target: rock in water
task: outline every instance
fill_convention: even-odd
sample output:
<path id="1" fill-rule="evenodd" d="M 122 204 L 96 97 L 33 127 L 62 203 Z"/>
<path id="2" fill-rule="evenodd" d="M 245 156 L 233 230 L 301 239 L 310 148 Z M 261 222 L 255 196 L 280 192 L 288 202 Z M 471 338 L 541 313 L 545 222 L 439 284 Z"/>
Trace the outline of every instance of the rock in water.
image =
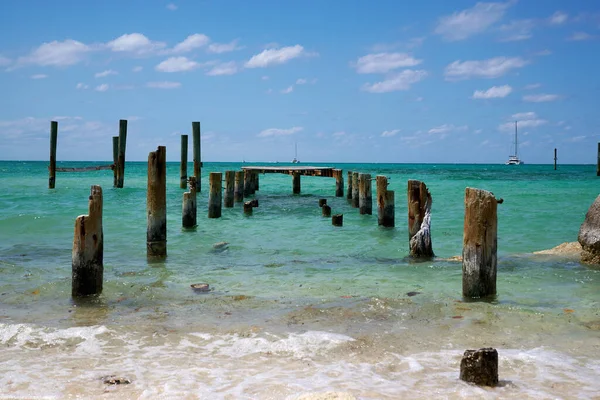
<path id="1" fill-rule="evenodd" d="M 600 264 L 600 194 L 587 211 L 584 221 L 580 228 L 578 236 L 578 240 L 582 247 L 581 260 L 583 263 L 594 264 Z"/>
<path id="2" fill-rule="evenodd" d="M 130 379 L 113 375 L 109 375 L 111 376 L 106 376 L 101 378 L 104 384 L 111 385 L 129 384 L 131 383 Z"/>
<path id="3" fill-rule="evenodd" d="M 498 383 L 498 354 L 496 349 L 490 348 L 483 348 L 478 350 L 465 350 L 460 367 L 460 379 L 467 382 L 482 386 L 496 386 Z"/>

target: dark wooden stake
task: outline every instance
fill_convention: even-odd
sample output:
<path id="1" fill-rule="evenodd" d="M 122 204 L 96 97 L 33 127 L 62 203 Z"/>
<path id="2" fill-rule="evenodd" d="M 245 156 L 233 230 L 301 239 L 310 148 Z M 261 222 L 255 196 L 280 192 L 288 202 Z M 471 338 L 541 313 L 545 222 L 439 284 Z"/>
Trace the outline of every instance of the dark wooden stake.
<path id="1" fill-rule="evenodd" d="M 223 204 L 225 208 L 230 208 L 234 206 L 234 199 L 235 177 L 235 171 L 225 171 L 225 191 L 224 195 Z"/>
<path id="2" fill-rule="evenodd" d="M 195 177 L 189 177 L 189 187 L 190 191 L 183 194 L 182 217 L 182 226 L 185 228 L 194 228 L 197 224 L 197 203 L 196 184 Z"/>
<path id="3" fill-rule="evenodd" d="M 148 160 L 147 206 L 147 257 L 166 257 L 167 253 L 167 230 L 166 197 L 166 146 L 159 146 L 157 150 L 149 153 Z"/>
<path id="4" fill-rule="evenodd" d="M 597 154 L 597 176 L 600 176 L 600 142 L 598 143 Z"/>
<path id="5" fill-rule="evenodd" d="M 408 180 L 408 208 L 409 240 L 410 256 L 417 258 L 430 258 L 434 256 L 432 248 L 430 225 L 431 225 L 431 212 L 432 198 L 429 191 L 423 182 L 415 180 Z"/>
<path id="6" fill-rule="evenodd" d="M 329 205 L 325 204 L 322 207 L 322 216 L 325 217 L 331 217 L 331 208 Z"/>
<path id="7" fill-rule="evenodd" d="M 194 176 L 196 179 L 197 188 L 197 192 L 201 192 L 201 169 L 202 165 L 201 158 L 201 139 L 200 122 L 192 122 L 193 149 Z"/>
<path id="8" fill-rule="evenodd" d="M 319 203 L 318 201 L 319 207 L 323 207 L 322 206 L 327 204 L 327 199 L 323 198 L 324 199 L 319 199 Z"/>
<path id="9" fill-rule="evenodd" d="M 343 214 L 336 214 L 332 216 L 332 225 L 335 226 L 343 226 Z"/>
<path id="10" fill-rule="evenodd" d="M 236 171 L 235 173 L 234 196 L 234 202 L 243 202 L 244 194 L 244 171 Z"/>
<path id="11" fill-rule="evenodd" d="M 252 188 L 252 171 L 246 170 L 244 170 L 244 179 L 243 190 L 244 198 L 249 197 L 252 193 L 253 195 Z"/>
<path id="12" fill-rule="evenodd" d="M 357 172 L 353 172 L 352 177 L 352 207 L 357 208 L 359 208 L 359 173 Z"/>
<path id="13" fill-rule="evenodd" d="M 113 150 L 113 164 L 112 168 L 113 172 L 113 187 L 117 188 L 118 180 L 118 165 L 119 143 L 119 137 L 117 136 L 113 136 L 112 138 Z"/>
<path id="14" fill-rule="evenodd" d="M 555 147 L 554 152 L 554 170 L 557 170 L 557 150 Z"/>
<path id="15" fill-rule="evenodd" d="M 352 171 L 348 171 L 347 174 L 347 186 L 346 197 L 349 202 L 351 202 L 353 197 L 353 186 L 352 188 L 353 180 L 353 173 Z"/>
<path id="16" fill-rule="evenodd" d="M 180 174 L 180 188 L 184 189 L 187 188 L 188 181 L 187 176 L 188 152 L 188 135 L 181 135 L 181 151 Z"/>
<path id="17" fill-rule="evenodd" d="M 252 215 L 253 211 L 253 206 L 251 201 L 245 201 L 243 205 L 243 210 L 245 215 Z"/>
<path id="18" fill-rule="evenodd" d="M 372 215 L 372 193 L 371 174 L 359 174 L 359 213 L 362 215 Z"/>
<path id="19" fill-rule="evenodd" d="M 465 195 L 465 209 L 463 243 L 463 261 L 462 265 L 463 277 L 462 281 L 463 295 L 468 298 L 479 298 L 496 295 L 497 257 L 497 207 L 498 201 L 491 192 L 478 189 L 466 188 Z"/>
<path id="20" fill-rule="evenodd" d="M 49 175 L 49 189 L 55 189 L 56 171 L 56 161 L 57 143 L 58 125 L 58 121 L 51 121 L 50 138 L 50 152 Z"/>
<path id="21" fill-rule="evenodd" d="M 88 215 L 82 215 L 78 216 L 75 222 L 74 235 L 72 253 L 72 297 L 79 297 L 91 295 L 97 295 L 101 293 L 103 288 L 103 235 L 102 216 L 103 202 L 102 187 L 95 185 L 91 187 L 91 192 L 88 203 Z"/>
<path id="22" fill-rule="evenodd" d="M 343 171 L 340 169 L 334 169 L 333 171 L 335 179 L 336 179 L 336 187 L 335 196 L 338 197 L 343 197 L 344 195 L 344 186 Z"/>
<path id="23" fill-rule="evenodd" d="M 126 151 L 127 127 L 127 120 L 119 120 L 119 131 L 118 154 L 118 160 L 117 169 L 118 167 L 117 176 L 117 188 L 123 188 L 124 184 L 125 159 Z"/>
<path id="24" fill-rule="evenodd" d="M 386 227 L 395 227 L 395 210 L 394 191 L 387 191 L 388 184 L 388 180 L 386 176 L 378 175 L 376 179 L 377 202 L 378 208 L 378 225 Z"/>
<path id="25" fill-rule="evenodd" d="M 211 172 L 209 176 L 209 188 L 208 211 L 208 218 L 221 218 L 222 198 L 222 173 L 218 172 Z"/>
<path id="26" fill-rule="evenodd" d="M 300 176 L 301 176 L 299 172 L 293 172 L 292 175 L 292 180 L 293 194 L 300 194 L 301 192 L 301 183 Z"/>

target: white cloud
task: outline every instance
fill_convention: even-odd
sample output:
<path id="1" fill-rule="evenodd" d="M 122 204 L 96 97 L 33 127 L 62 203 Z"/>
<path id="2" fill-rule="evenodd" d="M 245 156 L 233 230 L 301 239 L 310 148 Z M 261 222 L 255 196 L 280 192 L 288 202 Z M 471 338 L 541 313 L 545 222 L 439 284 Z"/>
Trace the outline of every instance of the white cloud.
<path id="1" fill-rule="evenodd" d="M 440 18 L 437 26 L 433 32 L 440 35 L 445 39 L 451 41 L 456 41 L 465 39 L 471 36 L 485 31 L 494 24 L 502 19 L 511 2 L 503 3 L 486 3 L 480 2 L 473 7 Z"/>
<path id="2" fill-rule="evenodd" d="M 308 82 L 307 79 L 303 78 L 299 78 L 298 80 L 297 78 L 296 85 L 303 85 L 307 83 Z"/>
<path id="3" fill-rule="evenodd" d="M 177 72 L 190 71 L 197 68 L 201 66 L 200 64 L 185 57 L 181 56 L 177 57 L 171 57 L 163 61 L 156 66 L 155 69 L 160 72 L 169 72 L 167 73 Z"/>
<path id="4" fill-rule="evenodd" d="M 496 57 L 490 59 L 478 61 L 456 61 L 448 65 L 445 70 L 445 75 L 447 80 L 457 80 L 473 78 L 496 78 L 504 75 L 513 69 L 524 67 L 529 62 L 519 57 Z"/>
<path id="5" fill-rule="evenodd" d="M 18 64 L 36 64 L 42 66 L 52 66 L 61 67 L 73 65 L 82 61 L 86 53 L 90 52 L 92 48 L 86 44 L 73 40 L 69 39 L 62 42 L 54 41 L 48 43 L 44 43 L 34 50 L 27 56 L 18 58 Z"/>
<path id="6" fill-rule="evenodd" d="M 566 141 L 570 142 L 579 142 L 584 140 L 588 136 L 582 135 L 580 136 L 576 136 L 571 138 Z"/>
<path id="7" fill-rule="evenodd" d="M 567 39 L 567 40 L 572 41 L 583 41 L 592 39 L 594 36 L 589 34 L 585 32 L 576 32 Z"/>
<path id="8" fill-rule="evenodd" d="M 566 22 L 568 18 L 568 14 L 565 13 L 560 11 L 556 11 L 549 19 L 550 24 L 556 25 L 560 25 Z"/>
<path id="9" fill-rule="evenodd" d="M 473 95 L 473 99 L 484 99 L 499 98 L 503 98 L 509 95 L 513 90 L 511 86 L 507 85 L 501 86 L 494 86 L 489 89 L 484 91 L 480 90 L 476 90 Z"/>
<path id="10" fill-rule="evenodd" d="M 262 131 L 256 136 L 261 137 L 282 136 L 290 135 L 294 134 L 303 130 L 303 128 L 301 127 L 293 127 L 288 129 L 270 128 Z"/>
<path id="11" fill-rule="evenodd" d="M 178 6 L 173 3 L 168 3 L 170 4 L 167 4 L 166 8 L 171 11 L 174 11 L 178 9 Z"/>
<path id="12" fill-rule="evenodd" d="M 536 56 L 548 56 L 552 54 L 552 51 L 551 51 L 547 49 L 536 52 L 532 55 Z"/>
<path id="13" fill-rule="evenodd" d="M 172 51 L 174 53 L 183 53 L 192 51 L 192 50 L 206 46 L 210 41 L 209 37 L 203 34 L 197 34 L 199 33 L 190 35 L 185 39 L 181 42 L 176 45 L 175 46 Z"/>
<path id="14" fill-rule="evenodd" d="M 152 41 L 144 35 L 140 33 L 132 33 L 130 34 L 125 34 L 107 43 L 106 46 L 111 50 L 115 52 L 126 52 L 138 55 L 152 54 L 162 49 L 167 45 L 164 42 Z"/>
<path id="15" fill-rule="evenodd" d="M 539 94 L 535 95 L 529 95 L 523 96 L 523 100 L 529 102 L 548 102 L 557 100 L 561 97 L 560 96 L 555 94 Z"/>
<path id="16" fill-rule="evenodd" d="M 411 85 L 420 81 L 425 78 L 428 74 L 425 70 L 412 70 L 408 69 L 398 73 L 390 75 L 383 81 L 377 82 L 372 84 L 368 83 L 362 86 L 362 90 L 373 93 L 382 93 L 410 89 Z"/>
<path id="17" fill-rule="evenodd" d="M 163 81 L 159 82 L 149 82 L 145 85 L 150 88 L 165 89 L 175 89 L 181 87 L 181 83 L 177 82 L 166 81 Z"/>
<path id="18" fill-rule="evenodd" d="M 264 81 L 269 80 L 269 76 L 262 76 L 261 79 L 262 80 Z"/>
<path id="19" fill-rule="evenodd" d="M 80 90 L 84 90 L 89 88 L 89 86 L 83 83 L 79 83 L 76 85 L 76 89 Z"/>
<path id="20" fill-rule="evenodd" d="M 40 79 L 44 79 L 48 77 L 48 75 L 44 74 L 36 74 L 34 75 L 33 75 L 29 78 L 36 80 Z"/>
<path id="21" fill-rule="evenodd" d="M 0 67 L 7 66 L 11 64 L 12 62 L 12 60 L 6 57 L 0 55 Z"/>
<path id="22" fill-rule="evenodd" d="M 512 121 L 501 124 L 497 127 L 501 131 L 514 133 L 515 125 L 514 121 L 518 121 L 518 126 L 521 128 L 534 128 L 545 124 L 549 121 L 539 118 L 535 112 L 524 112 L 513 114 L 510 118 Z"/>
<path id="23" fill-rule="evenodd" d="M 401 131 L 399 130 L 401 129 L 396 129 L 392 130 L 387 130 L 383 132 L 382 131 L 381 137 L 390 137 L 394 136 Z"/>
<path id="24" fill-rule="evenodd" d="M 296 46 L 291 46 L 279 48 L 273 48 L 267 49 L 258 54 L 255 55 L 248 60 L 245 65 L 248 68 L 262 68 L 274 65 L 283 64 L 295 58 L 305 55 L 307 55 L 302 45 L 294 45 Z"/>
<path id="25" fill-rule="evenodd" d="M 242 48 L 237 45 L 238 41 L 237 39 L 229 43 L 211 43 L 208 47 L 207 51 L 210 53 L 214 53 L 219 54 L 233 51 L 238 50 Z"/>
<path id="26" fill-rule="evenodd" d="M 452 124 L 444 124 L 442 125 L 437 127 L 431 128 L 431 129 L 427 131 L 427 133 L 432 134 L 441 134 L 442 138 L 446 136 L 447 133 L 454 132 L 464 131 L 468 130 L 468 126 L 465 125 L 461 126 L 455 126 Z"/>
<path id="27" fill-rule="evenodd" d="M 106 77 L 110 75 L 114 75 L 118 74 L 116 71 L 112 70 L 108 69 L 110 70 L 107 70 L 97 73 L 94 75 L 96 79 L 97 78 Z"/>
<path id="28" fill-rule="evenodd" d="M 132 67 L 132 72 L 137 73 L 137 72 L 141 72 L 143 69 L 143 67 L 141 66 L 137 66 L 133 68 Z"/>
<path id="29" fill-rule="evenodd" d="M 516 120 L 529 120 L 538 119 L 537 114 L 534 112 L 525 112 L 521 113 L 512 114 L 511 119 Z"/>
<path id="30" fill-rule="evenodd" d="M 423 60 L 416 59 L 405 53 L 377 53 L 375 54 L 369 54 L 358 59 L 355 65 L 357 72 L 362 74 L 375 73 L 386 73 L 395 69 L 403 67 L 412 67 L 420 64 Z"/>
<path id="31" fill-rule="evenodd" d="M 537 88 L 541 87 L 541 85 L 540 83 L 537 83 L 533 84 L 529 84 L 524 87 L 524 89 L 529 90 L 537 89 Z"/>
<path id="32" fill-rule="evenodd" d="M 332 136 L 336 138 L 340 138 L 344 136 L 346 136 L 346 132 L 344 131 L 340 131 L 332 133 Z"/>
<path id="33" fill-rule="evenodd" d="M 95 90 L 101 92 L 107 91 L 109 89 L 109 85 L 107 84 L 101 84 L 96 87 Z"/>
<path id="34" fill-rule="evenodd" d="M 281 90 L 281 93 L 284 94 L 288 94 L 292 92 L 293 92 L 294 88 L 292 84 L 291 86 L 290 86 L 285 89 Z"/>
<path id="35" fill-rule="evenodd" d="M 532 36 L 532 31 L 536 25 L 534 20 L 528 19 L 522 20 L 516 20 L 512 21 L 508 24 L 505 24 L 500 27 L 500 32 L 502 32 L 502 36 L 500 40 L 504 42 L 516 41 L 520 41 L 530 39 Z"/>
<path id="36" fill-rule="evenodd" d="M 218 64 L 212 67 L 206 74 L 211 76 L 230 75 L 234 74 L 238 72 L 238 69 L 236 63 L 232 61 L 233 62 L 227 62 Z"/>

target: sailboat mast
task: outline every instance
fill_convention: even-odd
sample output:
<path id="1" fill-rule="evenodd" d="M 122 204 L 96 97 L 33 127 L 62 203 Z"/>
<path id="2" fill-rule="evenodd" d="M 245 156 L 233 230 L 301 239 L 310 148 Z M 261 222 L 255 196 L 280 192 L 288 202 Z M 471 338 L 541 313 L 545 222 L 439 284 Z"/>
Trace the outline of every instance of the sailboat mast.
<path id="1" fill-rule="evenodd" d="M 517 125 L 517 121 L 515 121 L 515 157 L 519 156 L 518 155 L 518 138 Z"/>

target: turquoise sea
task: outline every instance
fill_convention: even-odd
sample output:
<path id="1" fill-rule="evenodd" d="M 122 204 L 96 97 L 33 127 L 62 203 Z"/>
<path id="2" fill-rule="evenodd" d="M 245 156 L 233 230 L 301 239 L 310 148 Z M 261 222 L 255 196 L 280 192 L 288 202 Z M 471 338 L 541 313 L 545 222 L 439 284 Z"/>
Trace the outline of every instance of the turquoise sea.
<path id="1" fill-rule="evenodd" d="M 293 195 L 290 175 L 260 175 L 259 206 L 251 217 L 244 216 L 240 204 L 223 209 L 222 219 L 207 219 L 208 173 L 241 169 L 241 163 L 204 163 L 198 206 L 198 228 L 192 232 L 181 229 L 182 192 L 179 186 L 179 163 L 167 163 L 168 257 L 164 262 L 148 262 L 146 255 L 146 162 L 127 162 L 124 189 L 114 189 L 112 172 L 58 173 L 55 190 L 48 190 L 47 162 L 0 162 L 0 398 L 34 398 L 297 399 L 324 392 L 342 392 L 359 399 L 442 398 L 599 399 L 600 384 L 600 269 L 580 264 L 577 255 L 540 255 L 533 252 L 575 240 L 588 208 L 600 192 L 594 165 L 560 165 L 556 172 L 551 165 L 326 164 L 347 171 L 389 176 L 389 189 L 395 191 L 396 228 L 379 228 L 376 215 L 360 215 L 344 198 L 335 198 L 335 178 L 302 177 L 302 195 Z M 462 252 L 465 187 L 487 189 L 505 201 L 498 206 L 498 296 L 493 302 L 467 302 L 461 296 L 461 262 L 450 260 Z M 71 298 L 71 252 L 75 217 L 86 214 L 90 185 L 101 184 L 104 194 L 104 291 L 98 299 L 74 302 Z M 432 239 L 436 260 L 417 263 L 408 259 L 407 204 L 407 179 L 424 180 L 432 194 Z M 500 387 L 478 388 L 458 380 L 460 360 L 465 349 L 498 348 Z M 344 227 L 336 228 L 321 213 L 317 199 L 326 198 L 334 213 L 344 213 Z M 106 386 L 101 377 L 114 374 L 132 380 L 128 385 Z M 213 289 L 207 293 L 194 293 L 189 284 L 207 282 Z M 59 168 L 109 163 L 61 162 Z M 212 245 L 225 241 L 229 245 L 217 249 Z"/>

